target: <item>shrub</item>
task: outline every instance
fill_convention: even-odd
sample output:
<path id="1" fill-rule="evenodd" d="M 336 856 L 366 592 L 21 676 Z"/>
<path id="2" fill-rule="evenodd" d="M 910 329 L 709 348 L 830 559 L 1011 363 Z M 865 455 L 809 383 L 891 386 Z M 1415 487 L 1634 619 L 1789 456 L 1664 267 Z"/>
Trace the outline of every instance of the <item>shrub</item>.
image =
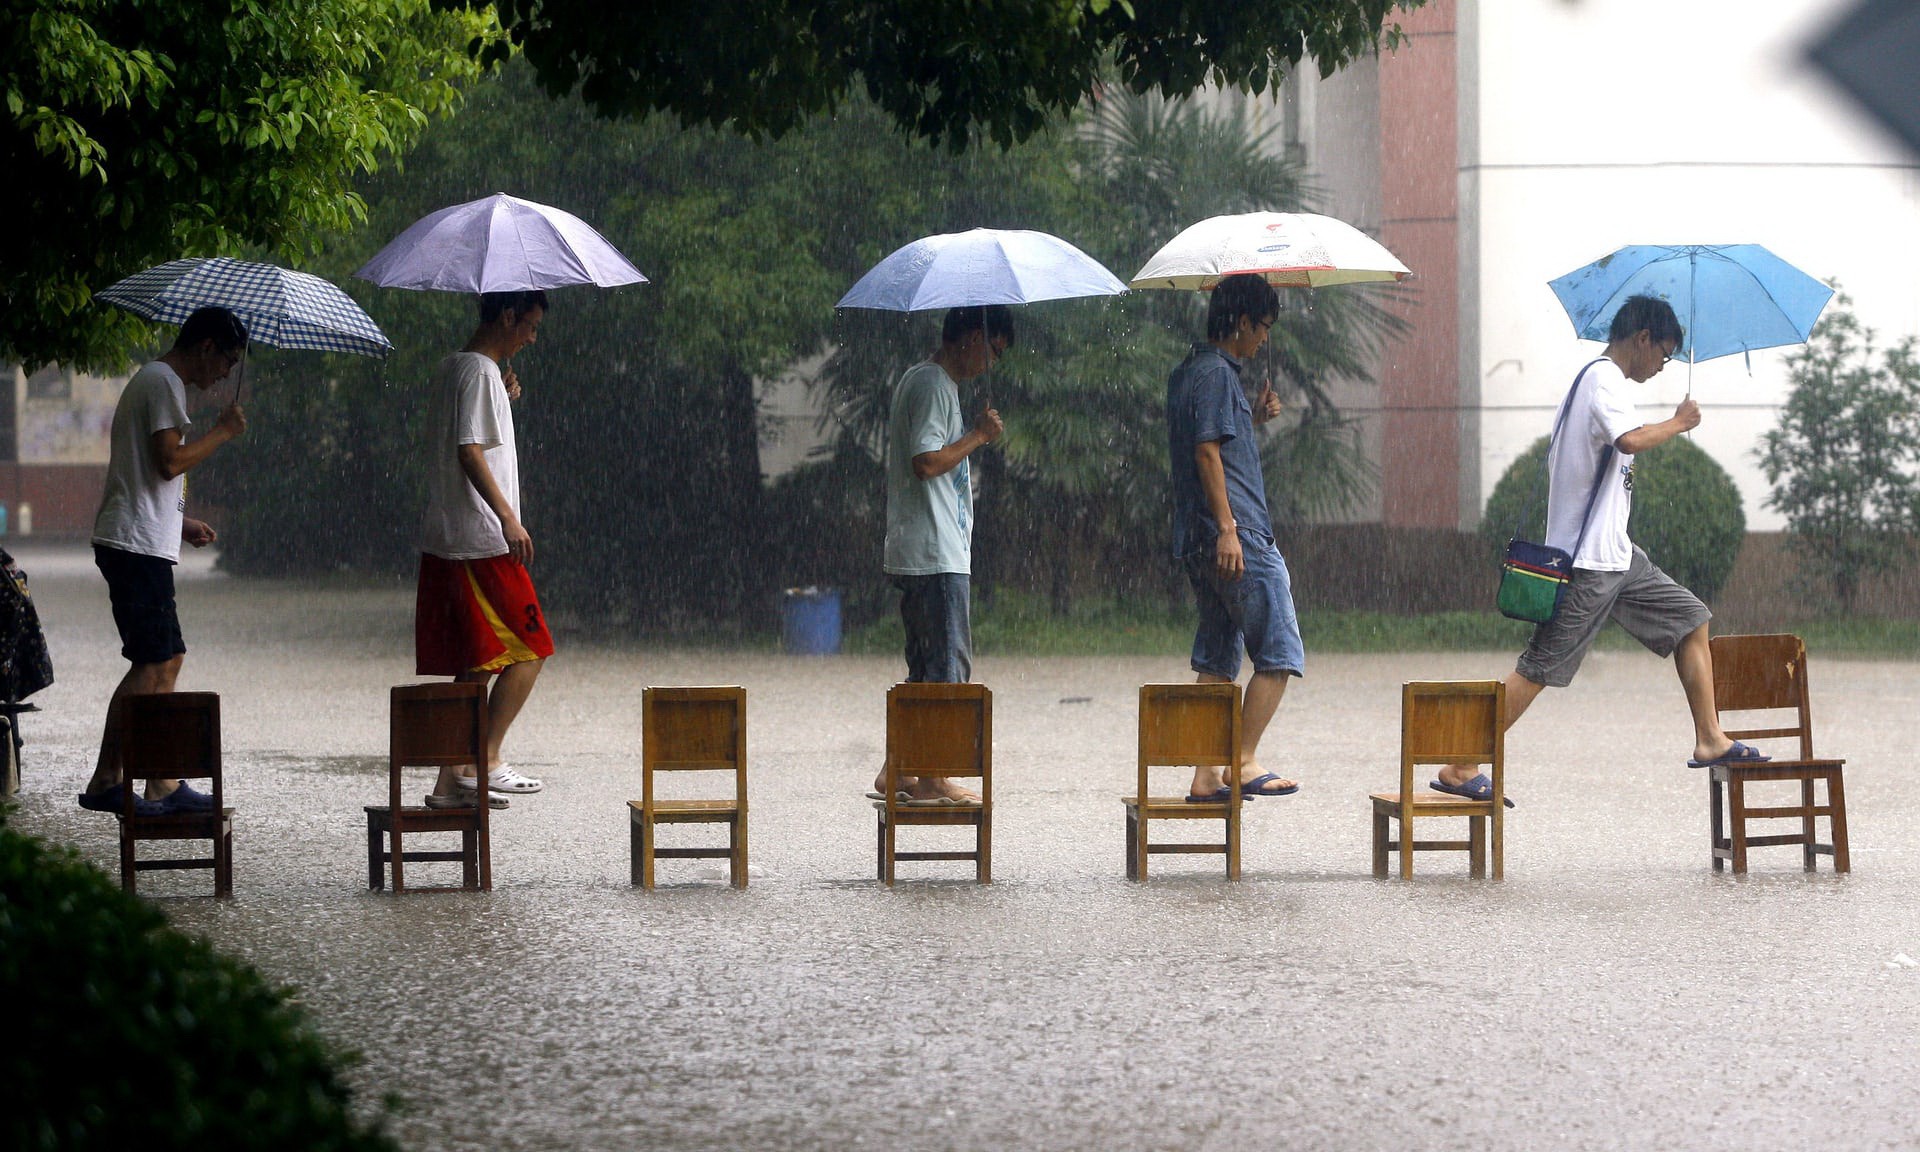
<path id="1" fill-rule="evenodd" d="M 340 1072 L 346 1061 L 318 1036 L 284 991 L 269 984 L 256 970 L 168 927 L 162 916 L 69 852 L 52 849 L 0 825 L 0 994 L 9 1005 L 6 1043 L 0 1049 L 0 1079 L 7 1103 L 0 1110 L 0 1147 L 12 1149 L 295 1149 L 396 1149 L 380 1125 L 355 1118 Z"/>
<path id="2" fill-rule="evenodd" d="M 1729 577 L 1746 529 L 1739 491 L 1725 470 L 1689 439 L 1681 437 L 1635 456 L 1634 497 L 1628 532 L 1657 565 L 1704 600 L 1711 600 Z M 1503 546 L 1525 514 L 1522 534 L 1533 541 L 1543 540 L 1545 509 L 1539 490 L 1549 438 L 1541 437 L 1507 469 L 1488 500 L 1481 528 L 1497 550 Z"/>

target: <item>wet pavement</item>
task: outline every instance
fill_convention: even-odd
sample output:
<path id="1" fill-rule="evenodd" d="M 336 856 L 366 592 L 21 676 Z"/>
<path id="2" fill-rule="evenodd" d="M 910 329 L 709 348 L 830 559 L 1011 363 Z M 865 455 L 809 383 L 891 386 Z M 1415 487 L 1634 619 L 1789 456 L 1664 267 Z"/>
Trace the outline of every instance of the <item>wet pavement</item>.
<path id="1" fill-rule="evenodd" d="M 221 692 L 229 801 L 236 809 L 236 900 L 214 902 L 206 872 L 141 877 L 172 920 L 292 985 L 326 1033 L 365 1054 L 354 1080 L 368 1098 L 399 1094 L 395 1132 L 410 1149 L 1177 1149 L 1914 1147 L 1920 959 L 1920 792 L 1908 724 L 1920 710 L 1920 664 L 1815 660 L 1810 673 L 1821 752 L 1846 757 L 1853 874 L 1802 873 L 1797 848 L 1760 849 L 1744 880 L 1710 871 L 1702 776 L 1684 767 L 1691 729 L 1670 667 L 1642 653 L 1595 653 L 1574 688 L 1546 694 L 1511 736 L 1506 881 L 1468 881 L 1463 856 L 1426 857 L 1413 884 L 1370 878 L 1367 792 L 1394 783 L 1401 680 L 1503 675 L 1509 654 L 1312 656 L 1267 740 L 1267 766 L 1304 781 L 1301 795 L 1247 806 L 1243 882 L 1223 882 L 1217 857 L 1155 857 L 1151 884 L 1124 880 L 1120 794 L 1132 787 L 1135 692 L 1142 681 L 1186 679 L 1183 659 L 979 659 L 976 673 L 995 690 L 995 884 L 972 886 L 966 864 L 906 864 L 894 891 L 873 882 L 873 815 L 861 796 L 878 762 L 892 660 L 636 650 L 565 635 L 506 751 L 548 787 L 495 817 L 493 894 L 394 896 L 366 891 L 363 806 L 384 795 L 385 689 L 411 679 L 411 587 L 316 587 L 228 580 L 200 556 L 179 572 L 188 657 L 180 688 Z M 665 861 L 655 893 L 629 888 L 625 800 L 638 795 L 638 703 L 646 683 L 743 683 L 748 691 L 753 878 L 745 893 L 726 888 L 714 861 Z M 102 583 L 80 547 L 17 547 L 30 575 L 60 676 L 31 717 L 18 825 L 114 869 L 114 823 L 73 804 L 90 771 L 107 693 L 122 671 Z"/>

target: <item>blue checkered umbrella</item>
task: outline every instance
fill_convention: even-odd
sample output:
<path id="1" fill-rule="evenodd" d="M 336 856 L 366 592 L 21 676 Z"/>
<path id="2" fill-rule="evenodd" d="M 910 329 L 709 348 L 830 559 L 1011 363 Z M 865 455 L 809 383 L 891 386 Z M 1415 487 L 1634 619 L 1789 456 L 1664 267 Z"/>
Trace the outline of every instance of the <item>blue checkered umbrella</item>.
<path id="1" fill-rule="evenodd" d="M 250 339 L 277 348 L 385 356 L 393 346 L 373 320 L 338 287 L 318 277 L 268 264 L 219 257 L 179 259 L 142 271 L 95 294 L 96 298 L 151 320 L 179 325 L 197 309 L 214 305 L 232 310 L 247 326 Z"/>

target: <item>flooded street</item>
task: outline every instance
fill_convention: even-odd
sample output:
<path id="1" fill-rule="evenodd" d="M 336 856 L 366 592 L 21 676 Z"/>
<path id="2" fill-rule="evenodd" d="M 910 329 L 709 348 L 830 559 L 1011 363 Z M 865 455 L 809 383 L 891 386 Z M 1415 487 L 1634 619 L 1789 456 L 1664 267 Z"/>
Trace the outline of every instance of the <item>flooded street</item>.
<path id="1" fill-rule="evenodd" d="M 1303 781 L 1301 795 L 1247 806 L 1243 882 L 1224 883 L 1216 859 L 1155 857 L 1151 884 L 1124 880 L 1120 794 L 1133 786 L 1136 686 L 1188 678 L 1183 652 L 1156 659 L 980 658 L 975 675 L 995 691 L 995 883 L 974 887 L 963 864 L 906 864 L 894 891 L 873 881 L 873 814 L 862 795 L 880 761 L 884 697 L 899 660 L 637 650 L 564 633 L 506 753 L 547 788 L 495 816 L 492 895 L 377 895 L 366 890 L 363 805 L 384 797 L 387 687 L 412 680 L 412 586 L 332 588 L 228 580 L 195 555 L 178 572 L 188 655 L 179 688 L 221 692 L 228 802 L 236 809 L 236 899 L 214 902 L 207 873 L 147 874 L 140 882 L 175 922 L 295 987 L 324 1032 L 365 1055 L 354 1079 L 365 1097 L 399 1096 L 395 1133 L 409 1149 L 1176 1149 L 1912 1147 L 1920 1030 L 1920 853 L 1910 719 L 1920 712 L 1920 665 L 1812 659 L 1818 749 L 1847 759 L 1853 874 L 1802 873 L 1796 848 L 1757 849 L 1747 879 L 1710 871 L 1703 776 L 1685 768 L 1690 724 L 1671 668 L 1643 653 L 1595 652 L 1573 689 L 1545 694 L 1509 739 L 1506 881 L 1469 882 L 1463 857 L 1423 855 L 1414 884 L 1370 878 L 1368 792 L 1394 784 L 1403 679 L 1503 676 L 1512 654 L 1310 655 L 1267 738 L 1266 766 Z M 732 892 L 712 861 L 665 861 L 653 894 L 629 887 L 626 800 L 639 796 L 639 696 L 645 684 L 741 683 L 748 689 L 752 886 Z M 73 803 L 90 772 L 108 692 L 123 670 L 103 585 L 83 547 L 20 546 L 59 674 L 29 717 L 18 826 L 115 869 L 114 821 Z M 712 829 L 679 828 L 662 838 L 688 844 Z"/>

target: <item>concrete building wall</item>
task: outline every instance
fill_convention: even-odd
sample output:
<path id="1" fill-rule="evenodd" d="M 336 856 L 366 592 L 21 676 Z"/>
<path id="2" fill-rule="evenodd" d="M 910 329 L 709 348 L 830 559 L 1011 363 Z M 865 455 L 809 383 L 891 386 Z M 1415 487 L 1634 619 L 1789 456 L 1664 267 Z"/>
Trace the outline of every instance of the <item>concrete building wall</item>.
<path id="1" fill-rule="evenodd" d="M 1552 412 L 1577 369 L 1601 347 L 1577 341 L 1546 281 L 1629 243 L 1759 243 L 1818 278 L 1838 277 L 1864 321 L 1889 340 L 1920 333 L 1920 279 L 1912 270 L 1920 245 L 1920 167 L 1859 117 L 1803 59 L 1804 48 L 1846 0 L 1460 0 L 1461 22 L 1462 375 L 1478 380 L 1478 458 L 1464 466 L 1482 501 L 1513 458 L 1550 427 Z M 1691 386 L 1705 413 L 1694 440 L 1732 474 L 1742 493 L 1750 529 L 1778 528 L 1780 517 L 1761 507 L 1768 491 L 1753 454 L 1787 393 L 1786 350 L 1709 361 L 1692 369 Z M 1688 391 L 1688 366 L 1676 363 L 1642 388 L 1643 414 L 1664 418 Z"/>

